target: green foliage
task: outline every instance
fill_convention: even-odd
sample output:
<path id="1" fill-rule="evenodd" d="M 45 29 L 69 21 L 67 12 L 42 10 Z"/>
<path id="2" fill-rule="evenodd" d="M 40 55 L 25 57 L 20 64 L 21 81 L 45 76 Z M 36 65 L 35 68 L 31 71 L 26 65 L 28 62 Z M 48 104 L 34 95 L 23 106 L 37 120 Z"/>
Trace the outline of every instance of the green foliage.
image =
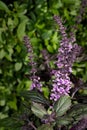
<path id="1" fill-rule="evenodd" d="M 12 130 L 20 130 L 20 128 L 23 123 L 23 122 L 20 122 L 17 119 L 14 118 L 5 118 L 5 119 L 3 119 L 0 121 L 0 127 L 3 127 L 4 126 L 5 128 L 7 128 L 7 129 L 12 129 Z M 18 123 L 19 122 L 19 123 Z M 14 126 L 14 127 L 13 127 Z"/>
<path id="2" fill-rule="evenodd" d="M 31 100 L 31 101 L 43 104 L 49 105 L 49 101 L 41 94 L 37 91 L 24 91 L 20 92 L 20 95 L 24 97 L 25 100 Z"/>
<path id="3" fill-rule="evenodd" d="M 74 23 L 74 19 L 76 16 L 78 12 L 80 5 L 81 0 L 52 0 L 48 1 L 44 0 L 24 0 L 26 1 L 19 0 L 15 0 L 7 2 L 5 0 L 1 0 L 0 3 L 0 78 L 0 111 L 1 109 L 0 115 L 0 119 L 2 119 L 2 122 L 0 120 L 0 127 L 8 127 L 9 130 L 20 130 L 19 126 L 25 123 L 23 122 L 19 123 L 20 122 L 19 120 L 15 121 L 11 118 L 9 119 L 10 116 L 16 112 L 16 110 L 19 114 L 21 110 L 21 105 L 24 100 L 27 101 L 34 102 L 33 107 L 33 113 L 37 116 L 39 116 L 35 113 L 42 111 L 37 110 L 36 112 L 36 107 L 37 105 L 37 109 L 41 108 L 41 110 L 45 109 L 45 106 L 43 109 L 43 105 L 49 106 L 49 102 L 48 100 L 49 94 L 45 95 L 45 96 L 37 92 L 33 92 L 26 91 L 30 89 L 31 81 L 23 76 L 31 69 L 29 68 L 31 67 L 27 66 L 28 61 L 28 57 L 23 43 L 23 38 L 26 34 L 30 37 L 32 46 L 33 46 L 35 55 L 39 57 L 40 57 L 40 51 L 44 49 L 47 49 L 50 54 L 53 54 L 57 52 L 59 46 L 60 40 L 60 35 L 58 34 L 58 30 L 53 20 L 53 16 L 54 14 L 58 14 L 64 19 L 62 20 L 66 20 L 65 25 L 67 27 L 71 27 L 71 29 Z M 61 116 L 57 120 L 57 124 L 58 126 L 70 124 L 73 120 L 73 114 L 76 118 L 80 118 L 79 115 L 86 115 L 87 113 L 87 106 L 85 105 L 79 105 L 73 106 L 71 110 L 70 108 L 71 104 L 71 100 L 69 97 L 65 96 L 60 99 L 54 106 L 54 110 L 56 111 L 57 117 Z M 76 33 L 77 43 L 84 47 L 85 48 L 84 52 L 87 53 L 87 26 L 86 24 L 87 14 L 83 16 L 83 20 L 81 24 L 80 24 L 77 32 Z M 84 59 L 85 60 L 74 64 L 73 71 L 74 74 L 81 78 L 86 82 L 87 82 L 87 62 L 86 64 L 87 58 L 86 60 Z M 51 125 L 43 125 L 38 128 L 38 130 L 44 130 L 48 129 L 51 130 L 53 129 Z M 83 90 L 81 94 L 86 95 L 87 91 L 84 87 Z M 70 109 L 69 113 L 66 117 L 67 110 Z M 42 124 L 36 123 L 37 127 L 38 126 Z M 44 114 L 40 112 L 40 114 L 44 115 L 45 111 L 44 110 Z M 39 102 L 39 105 L 35 104 Z M 15 127 L 12 129 L 11 126 Z M 5 128 L 0 128 L 2 130 Z M 70 30 L 70 28 L 67 29 Z"/>
<path id="4" fill-rule="evenodd" d="M 0 2 L 0 10 L 6 11 L 8 14 L 10 11 L 9 9 L 6 5 L 6 4 L 1 1 Z"/>
<path id="5" fill-rule="evenodd" d="M 17 35 L 20 41 L 24 40 L 23 39 L 24 34 L 25 36 L 25 29 L 26 25 L 28 22 L 28 18 L 26 16 L 21 23 L 19 25 L 17 31 Z"/>
<path id="6" fill-rule="evenodd" d="M 38 117 L 41 119 L 46 115 L 47 115 L 47 113 L 44 107 L 45 106 L 40 105 L 42 104 L 33 103 L 33 105 L 31 107 L 32 112 Z"/>
<path id="7" fill-rule="evenodd" d="M 68 114 L 68 116 L 70 116 L 78 119 L 82 117 L 80 116 L 86 116 L 87 114 L 87 104 L 75 104 L 77 105 L 73 105 L 73 106 L 70 110 Z"/>
<path id="8" fill-rule="evenodd" d="M 64 125 L 65 126 L 71 124 L 73 122 L 73 118 L 68 116 L 62 116 L 64 117 L 59 117 L 61 118 L 57 119 L 57 125 L 60 126 Z"/>
<path id="9" fill-rule="evenodd" d="M 36 130 L 53 130 L 52 126 L 48 125 L 50 124 L 46 124 L 41 126 Z"/>
<path id="10" fill-rule="evenodd" d="M 54 105 L 54 109 L 56 113 L 56 114 L 58 117 L 64 115 L 66 111 L 70 108 L 71 104 L 71 100 L 70 97 L 65 95 L 66 96 L 62 96 Z"/>

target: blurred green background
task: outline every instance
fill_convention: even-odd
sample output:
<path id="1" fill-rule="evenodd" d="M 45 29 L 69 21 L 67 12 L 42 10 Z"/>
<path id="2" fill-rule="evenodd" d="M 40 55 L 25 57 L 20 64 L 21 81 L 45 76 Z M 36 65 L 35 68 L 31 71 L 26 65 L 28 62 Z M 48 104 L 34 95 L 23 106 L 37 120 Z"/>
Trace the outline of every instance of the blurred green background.
<path id="1" fill-rule="evenodd" d="M 75 23 L 74 20 L 78 13 L 80 8 L 80 5 L 81 1 L 79 0 L 23 0 L 4 0 L 0 1 L 0 119 L 10 116 L 16 111 L 20 111 L 20 103 L 19 92 L 25 89 L 29 89 L 29 87 L 31 83 L 25 76 L 26 72 L 27 74 L 29 70 L 27 63 L 28 63 L 28 56 L 23 41 L 23 37 L 24 35 L 28 35 L 30 37 L 32 45 L 34 49 L 34 53 L 40 57 L 40 51 L 44 49 L 48 49 L 46 50 L 53 55 L 58 49 L 58 48 L 60 41 L 60 36 L 58 32 L 58 27 L 53 19 L 53 14 L 60 15 L 60 16 L 64 21 L 64 25 L 68 28 L 68 32 L 70 30 Z M 77 43 L 85 48 L 85 52 L 86 52 L 87 44 L 87 14 L 85 14 L 76 34 L 77 42 Z M 87 62 L 85 61 L 86 62 L 76 63 L 74 66 L 74 71 L 73 69 L 74 74 L 81 78 L 86 82 L 87 82 Z M 83 92 L 87 94 L 87 91 Z M 86 11 L 87 13 L 87 9 L 86 7 Z"/>

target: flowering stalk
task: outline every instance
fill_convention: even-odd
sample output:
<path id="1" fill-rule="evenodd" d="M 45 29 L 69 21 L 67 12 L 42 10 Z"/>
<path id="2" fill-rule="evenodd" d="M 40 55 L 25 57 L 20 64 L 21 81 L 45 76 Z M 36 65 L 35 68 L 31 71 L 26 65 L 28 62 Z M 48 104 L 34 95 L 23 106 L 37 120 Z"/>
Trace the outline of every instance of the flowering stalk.
<path id="1" fill-rule="evenodd" d="M 56 63 L 56 64 L 58 68 L 59 69 L 55 71 L 54 69 L 53 72 L 55 79 L 53 81 L 53 87 L 50 99 L 55 101 L 59 99 L 60 97 L 60 96 L 64 95 L 68 95 L 69 93 L 70 88 L 71 90 L 72 82 L 70 80 L 69 75 L 72 71 L 72 67 L 74 62 L 75 62 L 76 58 L 80 53 L 81 49 L 80 45 L 79 47 L 76 43 L 74 44 L 70 44 L 75 42 L 75 39 L 74 34 L 71 39 L 69 38 L 68 37 L 66 33 L 66 28 L 62 25 L 62 21 L 59 16 L 54 16 L 54 20 L 58 23 L 61 35 L 62 35 L 62 37 L 60 45 L 59 52 L 57 56 L 57 60 L 58 59 Z"/>
<path id="2" fill-rule="evenodd" d="M 29 78 L 32 80 L 31 90 L 35 88 L 36 88 L 41 91 L 42 84 L 40 82 L 40 77 L 36 75 L 37 69 L 36 68 L 36 64 L 34 60 L 33 50 L 31 45 L 30 40 L 27 36 L 24 36 L 24 42 L 27 49 L 27 51 L 29 55 L 28 58 L 29 56 L 29 62 L 30 60 L 29 64 L 30 64 L 32 68 L 31 71 L 31 75 L 33 75 Z"/>

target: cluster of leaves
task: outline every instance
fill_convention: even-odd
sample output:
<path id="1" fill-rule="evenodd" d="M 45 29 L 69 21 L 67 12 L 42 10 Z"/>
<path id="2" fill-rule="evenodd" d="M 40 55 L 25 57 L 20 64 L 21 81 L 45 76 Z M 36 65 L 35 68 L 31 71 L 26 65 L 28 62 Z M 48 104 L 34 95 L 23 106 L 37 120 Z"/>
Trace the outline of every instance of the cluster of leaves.
<path id="1" fill-rule="evenodd" d="M 26 54 L 25 48 L 22 41 L 25 34 L 29 35 L 31 38 L 31 42 L 33 46 L 35 54 L 40 57 L 40 51 L 45 48 L 50 54 L 54 54 L 57 50 L 59 45 L 60 37 L 56 30 L 56 26 L 53 22 L 52 18 L 53 14 L 57 14 L 61 15 L 64 20 L 65 18 L 67 22 L 64 24 L 68 27 L 74 25 L 74 19 L 78 12 L 80 5 L 80 0 L 49 0 L 24 0 L 26 1 L 18 0 L 20 1 L 13 0 L 15 1 L 2 0 L 0 3 L 0 41 L 0 74 L 1 78 L 0 83 L 0 118 L 4 118 L 0 122 L 0 127 L 4 127 L 9 130 L 17 130 L 25 128 L 26 129 L 32 129 L 30 130 L 36 129 L 36 127 L 41 126 L 37 129 L 40 130 L 44 130 L 48 129 L 51 130 L 63 126 L 62 129 L 68 129 L 73 122 L 76 123 L 83 115 L 87 114 L 87 105 L 81 104 L 76 104 L 79 103 L 87 103 L 86 100 L 87 90 L 82 88 L 76 96 L 75 98 L 79 100 L 72 101 L 76 103 L 73 107 L 71 104 L 71 98 L 67 96 L 61 97 L 59 101 L 54 104 L 53 109 L 55 111 L 51 111 L 49 107 L 50 103 L 48 99 L 49 93 L 44 86 L 44 93 L 42 94 L 35 92 L 23 91 L 30 88 L 31 81 L 26 79 L 24 76 L 28 71 L 29 69 L 27 65 L 28 58 Z M 86 19 L 87 15 L 86 14 L 82 22 L 79 26 L 79 29 L 76 34 L 77 36 L 77 42 L 84 47 L 87 47 L 87 36 L 86 38 L 87 30 Z M 86 83 L 87 79 L 87 65 L 85 55 L 83 55 L 80 59 L 84 58 L 82 62 L 79 62 L 74 65 L 74 75 L 78 75 L 78 77 L 81 77 Z M 41 125 L 40 118 L 44 122 L 46 119 L 51 120 L 48 124 Z M 9 117 L 17 111 L 20 115 L 11 117 Z M 31 123 L 35 121 L 35 124 Z M 66 124 L 68 127 L 65 128 Z M 2 130 L 5 128 L 0 128 Z M 66 110 L 71 109 L 68 111 Z M 78 110 L 79 107 L 79 112 Z"/>
<path id="2" fill-rule="evenodd" d="M 24 103 L 25 109 L 22 111 L 24 112 L 19 114 L 21 115 L 13 115 L 12 117 L 3 119 L 0 122 L 0 126 L 4 126 L 8 129 L 17 130 L 36 130 L 55 130 L 59 128 L 66 130 L 70 129 L 71 125 L 76 123 L 83 117 L 87 115 L 87 104 L 75 103 L 77 104 L 72 105 L 71 102 L 71 98 L 68 96 L 62 96 L 54 105 L 52 109 L 54 110 L 52 111 L 49 107 L 49 102 L 43 95 L 36 91 L 25 91 L 20 93 L 20 95 L 24 97 L 25 101 Z M 30 102 L 31 100 L 31 104 Z M 33 104 L 32 102 L 33 100 Z M 32 115 L 31 113 L 32 111 Z M 42 123 L 40 122 L 44 122 Z M 45 122 L 45 125 L 44 123 Z"/>
<path id="3" fill-rule="evenodd" d="M 14 5 L 9 5 L 9 9 L 8 6 L 6 4 L 1 1 L 0 2 L 0 13 L 1 11 L 0 18 L 0 77 L 1 75 L 0 84 L 0 110 L 1 110 L 0 114 L 0 118 L 2 118 L 6 117 L 18 109 L 18 105 L 17 105 L 20 99 L 18 97 L 18 92 L 24 88 L 26 84 L 27 86 L 26 79 L 24 79 L 24 73 L 26 70 L 24 60 L 26 56 L 23 45 L 21 43 L 22 38 L 20 38 L 24 35 L 25 31 L 25 27 L 28 20 L 27 16 L 25 16 L 26 11 L 25 10 L 25 6 L 24 4 L 19 6 L 18 5 L 15 1 Z"/>

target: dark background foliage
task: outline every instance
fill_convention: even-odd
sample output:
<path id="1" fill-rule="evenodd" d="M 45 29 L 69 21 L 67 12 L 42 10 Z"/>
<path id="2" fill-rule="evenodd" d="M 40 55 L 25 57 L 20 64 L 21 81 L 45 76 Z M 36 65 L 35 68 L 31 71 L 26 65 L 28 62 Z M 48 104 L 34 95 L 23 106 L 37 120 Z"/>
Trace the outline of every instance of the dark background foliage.
<path id="1" fill-rule="evenodd" d="M 28 73 L 29 69 L 30 69 L 28 65 L 27 66 L 28 61 L 28 57 L 27 54 L 26 49 L 23 42 L 23 36 L 27 34 L 30 38 L 36 57 L 38 56 L 40 59 L 41 55 L 40 54 L 41 50 L 46 49 L 52 56 L 57 51 L 59 46 L 60 40 L 60 36 L 58 33 L 58 28 L 54 21 L 53 20 L 53 15 L 55 14 L 60 15 L 64 21 L 64 23 L 68 30 L 66 31 L 69 31 L 75 23 L 75 18 L 77 15 L 79 11 L 81 1 L 79 0 L 24 0 L 26 1 L 20 0 L 12 0 L 14 1 L 7 0 L 3 0 L 1 1 L 0 2 L 0 117 L 1 119 L 10 116 L 16 112 L 16 111 L 20 112 L 22 99 L 19 97 L 19 93 L 23 90 L 28 90 L 30 86 L 31 82 L 30 80 L 25 77 L 25 74 Z M 85 14 L 81 23 L 78 28 L 78 30 L 76 34 L 77 43 L 83 47 L 84 48 L 84 52 L 86 53 L 87 43 L 87 15 Z M 75 64 L 73 68 L 73 73 L 79 77 L 83 79 L 84 82 L 87 82 L 87 64 L 86 59 L 79 63 L 75 63 Z M 82 89 L 78 92 L 82 94 L 87 94 L 87 90 L 82 90 Z M 45 91 L 45 95 L 46 97 L 48 93 L 47 90 L 43 90 Z M 86 11 L 87 13 L 87 9 L 86 7 Z"/>

